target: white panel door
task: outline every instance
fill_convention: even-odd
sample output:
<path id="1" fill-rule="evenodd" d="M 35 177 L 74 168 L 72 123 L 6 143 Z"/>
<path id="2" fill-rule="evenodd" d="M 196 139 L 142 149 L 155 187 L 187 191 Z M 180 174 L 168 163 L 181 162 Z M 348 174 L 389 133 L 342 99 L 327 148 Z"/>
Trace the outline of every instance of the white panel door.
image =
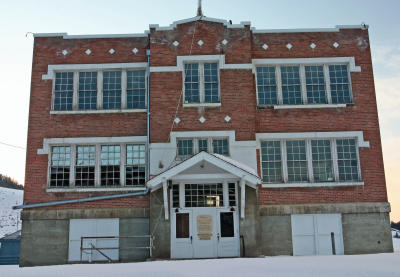
<path id="1" fill-rule="evenodd" d="M 291 219 L 292 221 L 292 233 L 293 255 L 323 255 L 342 254 L 344 253 L 343 246 L 342 228 L 341 221 L 341 214 L 310 214 L 308 215 L 292 215 Z"/>
<path id="2" fill-rule="evenodd" d="M 117 236 L 119 236 L 119 219 L 70 219 L 69 238 L 69 261 L 81 261 L 81 237 Z M 94 238 L 92 239 L 87 239 L 83 240 L 83 248 L 90 248 L 92 245 L 96 247 L 118 247 L 119 243 L 118 239 L 98 239 Z M 107 259 L 96 251 L 90 250 L 84 250 L 82 253 L 82 261 L 88 261 L 92 260 L 94 261 L 105 260 Z M 114 260 L 118 260 L 118 250 L 100 250 Z"/>
<path id="3" fill-rule="evenodd" d="M 205 207 L 201 207 L 193 210 L 193 258 L 210 258 L 217 257 L 217 224 L 216 208 L 214 207 L 209 208 Z M 205 229 L 209 228 L 209 230 Z"/>
<path id="4" fill-rule="evenodd" d="M 171 209 L 171 258 L 176 259 L 189 258 L 193 258 L 193 246 L 192 242 L 193 238 L 192 231 L 193 227 L 192 226 L 192 210 L 185 210 L 181 209 L 179 213 L 175 213 L 175 211 Z"/>
<path id="5" fill-rule="evenodd" d="M 217 236 L 218 244 L 218 257 L 236 257 L 240 256 L 239 232 L 238 219 L 238 214 L 237 210 L 232 212 L 228 208 L 223 210 L 217 210 L 217 226 L 218 231 Z"/>

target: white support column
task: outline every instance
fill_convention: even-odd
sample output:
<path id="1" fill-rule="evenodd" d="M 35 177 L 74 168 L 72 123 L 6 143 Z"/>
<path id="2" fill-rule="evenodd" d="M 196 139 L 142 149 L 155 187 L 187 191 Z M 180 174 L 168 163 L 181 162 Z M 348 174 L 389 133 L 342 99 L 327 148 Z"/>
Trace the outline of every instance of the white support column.
<path id="1" fill-rule="evenodd" d="M 240 180 L 241 194 L 241 200 L 240 215 L 243 220 L 245 217 L 245 188 L 246 186 L 245 181 L 242 177 Z"/>
<path id="2" fill-rule="evenodd" d="M 163 179 L 162 183 L 163 185 L 163 194 L 164 206 L 165 216 L 165 220 L 168 220 L 169 218 L 168 201 L 168 192 L 167 179 Z"/>
<path id="3" fill-rule="evenodd" d="M 227 181 L 223 181 L 223 199 L 224 207 L 229 207 L 229 198 L 228 183 Z"/>

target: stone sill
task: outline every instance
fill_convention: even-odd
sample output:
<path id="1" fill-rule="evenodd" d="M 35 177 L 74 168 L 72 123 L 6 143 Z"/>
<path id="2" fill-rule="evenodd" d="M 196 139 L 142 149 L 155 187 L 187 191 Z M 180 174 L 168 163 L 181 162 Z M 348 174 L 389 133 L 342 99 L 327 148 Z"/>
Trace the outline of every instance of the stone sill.
<path id="1" fill-rule="evenodd" d="M 144 109 L 114 109 L 106 110 L 108 109 L 103 109 L 101 110 L 82 110 L 62 111 L 56 111 L 52 110 L 51 109 L 50 114 L 56 114 L 54 115 L 63 114 L 96 114 L 119 113 L 136 113 L 145 112 L 148 110 Z"/>
<path id="2" fill-rule="evenodd" d="M 347 104 L 305 104 L 303 105 L 274 105 L 273 108 L 276 109 L 309 109 L 330 108 L 343 108 L 347 106 Z"/>
<path id="3" fill-rule="evenodd" d="M 312 183 L 305 183 L 307 182 L 301 183 L 286 183 L 274 184 L 264 183 L 262 184 L 262 188 L 286 188 L 307 187 L 333 187 L 354 186 L 364 186 L 364 182 L 356 181 L 354 182 L 332 182 Z"/>
<path id="4" fill-rule="evenodd" d="M 78 187 L 72 187 L 70 188 L 48 188 L 47 187 L 46 192 L 54 193 L 61 192 L 106 192 L 125 191 L 144 191 L 146 187 L 82 187 L 84 188 Z"/>
<path id="5" fill-rule="evenodd" d="M 221 103 L 183 103 L 183 107 L 220 107 L 221 105 Z"/>

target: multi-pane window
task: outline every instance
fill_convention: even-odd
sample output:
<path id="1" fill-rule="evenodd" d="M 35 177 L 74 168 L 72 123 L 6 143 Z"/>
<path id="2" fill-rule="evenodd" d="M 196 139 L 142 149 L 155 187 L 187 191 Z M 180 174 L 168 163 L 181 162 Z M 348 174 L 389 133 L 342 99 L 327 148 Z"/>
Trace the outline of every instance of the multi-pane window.
<path id="1" fill-rule="evenodd" d="M 257 79 L 258 97 L 258 101 L 259 105 L 274 105 L 278 104 L 277 99 L 277 89 L 275 73 L 275 67 L 271 66 L 265 66 L 263 67 L 257 67 Z"/>
<path id="2" fill-rule="evenodd" d="M 120 186 L 120 145 L 102 145 L 101 148 L 101 186 Z"/>
<path id="3" fill-rule="evenodd" d="M 300 79 L 299 68 L 298 66 L 282 66 L 281 68 L 282 88 L 282 92 L 283 104 L 301 104 L 302 102 L 302 96 Z"/>
<path id="4" fill-rule="evenodd" d="M 198 143 L 199 152 L 203 151 L 208 152 L 208 139 L 200 139 L 199 138 Z"/>
<path id="5" fill-rule="evenodd" d="M 307 102 L 310 104 L 323 104 L 327 103 L 326 99 L 326 95 L 324 75 L 324 71 L 323 66 L 305 66 L 306 82 L 307 98 Z"/>
<path id="6" fill-rule="evenodd" d="M 193 155 L 194 151 L 193 150 L 193 140 L 191 139 L 180 139 L 177 141 L 178 155 L 179 156 L 184 157 L 188 157 L 192 155 Z"/>
<path id="7" fill-rule="evenodd" d="M 286 141 L 287 160 L 288 180 L 290 182 L 304 182 L 308 181 L 308 168 L 307 163 L 306 146 L 304 140 Z"/>
<path id="8" fill-rule="evenodd" d="M 146 106 L 146 96 L 145 98 L 146 93 L 145 70 L 136 70 L 132 71 L 127 71 L 127 109 L 144 109 Z"/>
<path id="9" fill-rule="evenodd" d="M 177 184 L 173 184 L 172 187 L 172 207 L 175 208 L 179 208 L 180 204 L 179 197 L 180 190 L 179 192 L 179 185 Z"/>
<path id="10" fill-rule="evenodd" d="M 95 146 L 91 145 L 87 145 L 83 146 L 76 146 L 76 155 L 75 178 L 75 186 L 95 186 L 95 155 L 96 153 Z"/>
<path id="11" fill-rule="evenodd" d="M 228 139 L 224 138 L 222 139 L 213 139 L 212 141 L 213 149 L 213 153 L 224 155 L 229 155 L 229 152 Z"/>
<path id="12" fill-rule="evenodd" d="M 54 100 L 53 109 L 57 111 L 61 111 L 72 110 L 73 106 L 73 78 L 74 72 L 60 72 L 55 74 L 54 96 Z"/>
<path id="13" fill-rule="evenodd" d="M 216 63 L 184 63 L 184 89 L 185 93 L 184 102 L 185 104 L 198 103 L 220 103 L 219 87 L 218 64 Z"/>
<path id="14" fill-rule="evenodd" d="M 146 172 L 145 169 L 146 161 L 145 144 L 133 144 L 131 145 L 126 145 L 126 184 L 128 186 L 143 186 L 145 183 Z"/>
<path id="15" fill-rule="evenodd" d="M 70 172 L 70 146 L 53 146 L 52 149 L 51 155 L 50 178 L 50 187 L 62 187 L 69 186 Z"/>
<path id="16" fill-rule="evenodd" d="M 271 183 L 278 183 L 282 182 L 282 173 L 281 150 L 280 141 L 262 141 L 261 143 L 262 177 L 264 182 Z"/>
<path id="17" fill-rule="evenodd" d="M 302 104 L 343 104 L 352 103 L 352 99 L 350 77 L 347 64 L 337 64 L 333 65 L 323 64 L 308 65 L 300 64 L 298 65 L 265 65 L 256 67 L 256 78 L 258 105 L 289 105 L 293 104 L 297 105 Z"/>
<path id="18" fill-rule="evenodd" d="M 331 145 L 330 140 L 311 140 L 312 157 L 313 175 L 315 182 L 334 181 L 333 170 L 333 164 L 331 150 Z"/>
<path id="19" fill-rule="evenodd" d="M 357 151 L 356 147 L 356 143 L 355 139 L 339 139 L 336 141 L 337 147 L 338 162 L 339 176 L 339 181 L 355 181 L 359 180 L 358 163 Z"/>
<path id="20" fill-rule="evenodd" d="M 205 63 L 204 66 L 204 98 L 205 96 L 204 102 L 209 103 L 218 103 L 219 101 L 219 94 L 218 73 L 218 68 L 217 63 Z"/>
<path id="21" fill-rule="evenodd" d="M 359 162 L 356 139 L 351 138 L 337 139 L 324 139 L 313 139 L 274 141 L 261 141 L 261 167 L 263 182 L 276 184 L 289 182 L 312 182 L 316 183 L 329 182 L 356 182 L 360 181 L 359 166 Z"/>
<path id="22" fill-rule="evenodd" d="M 120 109 L 121 107 L 121 95 L 122 91 L 121 80 L 121 71 L 107 71 L 103 72 L 103 108 L 106 109 Z"/>
<path id="23" fill-rule="evenodd" d="M 219 207 L 223 206 L 223 185 L 220 183 L 216 184 L 185 184 L 185 207 Z"/>
<path id="24" fill-rule="evenodd" d="M 228 192 L 229 202 L 229 206 L 236 206 L 236 184 L 234 183 L 229 183 L 228 186 Z"/>
<path id="25" fill-rule="evenodd" d="M 346 65 L 330 65 L 329 67 L 330 83 L 331 91 L 332 103 L 350 103 L 352 102 L 350 90 L 350 84 L 349 80 L 348 69 Z"/>
<path id="26" fill-rule="evenodd" d="M 79 72 L 79 80 L 78 103 L 78 109 L 81 110 L 93 110 L 97 108 L 97 72 Z"/>
<path id="27" fill-rule="evenodd" d="M 200 101 L 200 90 L 199 69 L 199 64 L 197 63 L 193 63 L 189 64 L 185 64 L 185 85 L 185 103 L 199 103 Z"/>

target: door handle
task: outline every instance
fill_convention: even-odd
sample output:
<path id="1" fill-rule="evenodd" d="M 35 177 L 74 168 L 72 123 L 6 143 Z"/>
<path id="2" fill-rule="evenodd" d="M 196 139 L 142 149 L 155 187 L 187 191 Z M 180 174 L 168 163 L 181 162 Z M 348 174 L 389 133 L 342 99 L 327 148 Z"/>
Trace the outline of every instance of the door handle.
<path id="1" fill-rule="evenodd" d="M 192 243 L 193 237 L 191 235 L 190 237 L 191 245 Z"/>
<path id="2" fill-rule="evenodd" d="M 218 232 L 217 237 L 219 243 L 220 240 L 220 234 Z"/>

